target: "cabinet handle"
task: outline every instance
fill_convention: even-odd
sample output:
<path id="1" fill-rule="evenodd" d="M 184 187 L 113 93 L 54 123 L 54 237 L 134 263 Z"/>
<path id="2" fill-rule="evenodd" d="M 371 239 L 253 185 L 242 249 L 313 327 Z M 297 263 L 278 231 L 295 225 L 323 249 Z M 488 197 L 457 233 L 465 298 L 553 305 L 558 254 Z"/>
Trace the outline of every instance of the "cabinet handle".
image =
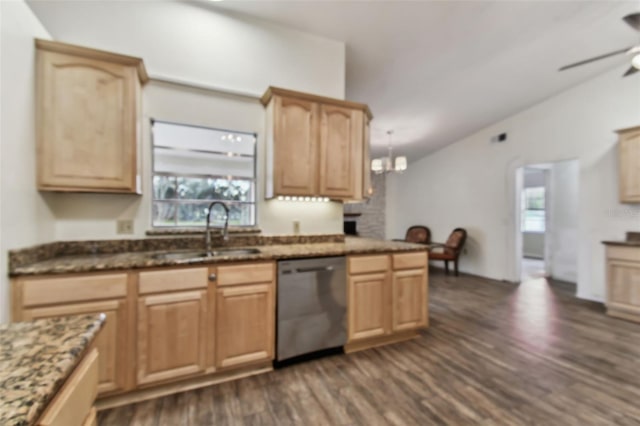
<path id="1" fill-rule="evenodd" d="M 213 273 L 209 275 L 208 278 L 209 281 L 214 282 L 216 281 L 217 277 L 215 273 Z"/>

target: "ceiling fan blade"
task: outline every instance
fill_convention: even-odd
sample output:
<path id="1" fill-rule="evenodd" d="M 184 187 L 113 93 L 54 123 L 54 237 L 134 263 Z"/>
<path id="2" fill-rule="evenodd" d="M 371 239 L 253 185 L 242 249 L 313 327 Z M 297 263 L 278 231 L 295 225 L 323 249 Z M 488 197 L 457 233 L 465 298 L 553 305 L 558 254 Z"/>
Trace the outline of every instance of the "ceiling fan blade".
<path id="1" fill-rule="evenodd" d="M 574 63 L 562 67 L 557 71 L 562 71 L 568 69 L 586 64 L 593 62 L 613 56 L 625 53 L 632 48 L 630 47 L 627 48 L 611 52 L 598 56 Z"/>
<path id="2" fill-rule="evenodd" d="M 631 75 L 639 71 L 638 69 L 633 66 L 631 66 L 625 73 L 623 76 L 624 77 Z"/>
<path id="3" fill-rule="evenodd" d="M 627 24 L 637 31 L 640 31 L 640 12 L 636 13 L 633 13 L 626 16 L 622 18 Z"/>

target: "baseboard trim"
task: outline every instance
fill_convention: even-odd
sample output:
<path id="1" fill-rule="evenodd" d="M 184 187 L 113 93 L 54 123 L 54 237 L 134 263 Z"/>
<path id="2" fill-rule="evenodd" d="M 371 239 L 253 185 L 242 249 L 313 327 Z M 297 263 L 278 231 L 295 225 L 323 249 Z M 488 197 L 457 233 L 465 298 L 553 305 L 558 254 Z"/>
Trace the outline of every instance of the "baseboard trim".
<path id="1" fill-rule="evenodd" d="M 105 397 L 97 400 L 95 405 L 98 411 L 109 409 L 170 395 L 229 381 L 235 380 L 272 371 L 273 367 L 271 361 L 267 364 L 263 363 L 231 371 L 219 372 L 166 384 L 138 390 L 119 395 Z"/>
<path id="2" fill-rule="evenodd" d="M 351 353 L 371 348 L 409 340 L 419 336 L 419 330 L 410 330 L 412 331 L 397 333 L 395 334 L 358 341 L 351 342 L 344 346 L 345 353 Z"/>

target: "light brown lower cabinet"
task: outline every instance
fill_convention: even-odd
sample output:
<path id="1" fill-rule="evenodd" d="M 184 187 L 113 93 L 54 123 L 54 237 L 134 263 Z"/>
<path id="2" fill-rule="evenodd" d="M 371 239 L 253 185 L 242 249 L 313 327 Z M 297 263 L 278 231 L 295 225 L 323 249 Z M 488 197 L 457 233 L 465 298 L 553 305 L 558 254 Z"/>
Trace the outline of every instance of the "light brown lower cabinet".
<path id="1" fill-rule="evenodd" d="M 99 351 L 98 367 L 99 376 L 98 387 L 98 392 L 102 394 L 126 389 L 127 381 L 126 373 L 127 357 L 126 347 L 127 329 L 127 315 L 126 302 L 122 300 L 109 300 L 105 301 L 28 309 L 24 311 L 23 320 L 30 320 L 72 315 L 105 313 L 106 319 L 104 325 L 92 346 Z"/>
<path id="2" fill-rule="evenodd" d="M 348 337 L 350 341 L 386 335 L 389 330 L 388 323 L 389 305 L 388 288 L 388 273 L 384 272 L 350 276 L 348 280 L 349 306 L 349 318 Z"/>
<path id="3" fill-rule="evenodd" d="M 396 331 L 411 330 L 428 326 L 428 299 L 427 294 L 428 290 L 427 281 L 427 269 L 411 269 L 409 270 L 402 270 L 393 272 L 391 285 L 392 289 L 392 331 Z"/>
<path id="4" fill-rule="evenodd" d="M 399 253 L 398 254 L 378 255 L 350 256 L 348 260 L 348 339 L 347 352 L 354 348 L 361 349 L 367 347 L 366 342 L 376 345 L 404 336 L 409 336 L 428 325 L 428 287 L 427 252 Z"/>
<path id="5" fill-rule="evenodd" d="M 137 385 L 142 386 L 184 378 L 204 373 L 206 366 L 208 343 L 214 328 L 210 323 L 208 294 L 210 291 L 208 277 L 209 267 L 190 267 L 188 268 L 167 268 L 139 272 L 137 282 Z"/>
<path id="6" fill-rule="evenodd" d="M 97 349 L 92 349 L 80 362 L 45 410 L 36 424 L 40 426 L 87 426 L 96 424 L 96 412 L 93 404 L 97 396 L 98 376 L 98 353 Z"/>
<path id="7" fill-rule="evenodd" d="M 127 275 L 123 273 L 97 274 L 80 274 L 58 277 L 32 277 L 14 280 L 13 285 L 13 321 L 25 321 L 62 316 L 105 313 L 106 319 L 103 328 L 92 345 L 99 353 L 98 370 L 99 374 L 98 391 L 101 395 L 128 390 L 132 385 L 128 377 L 129 353 L 127 340 L 130 336 L 129 313 L 129 306 L 126 299 L 127 291 Z"/>
<path id="8" fill-rule="evenodd" d="M 609 246 L 607 249 L 607 298 L 606 302 L 607 312 L 609 315 L 637 322 L 640 322 L 640 247 Z"/>
<path id="9" fill-rule="evenodd" d="M 245 365 L 262 361 L 271 361 L 274 356 L 275 330 L 275 265 L 272 261 L 255 265 L 222 266 L 218 268 L 218 284 L 216 298 L 216 328 L 215 332 L 216 340 L 216 367 L 220 369 Z"/>

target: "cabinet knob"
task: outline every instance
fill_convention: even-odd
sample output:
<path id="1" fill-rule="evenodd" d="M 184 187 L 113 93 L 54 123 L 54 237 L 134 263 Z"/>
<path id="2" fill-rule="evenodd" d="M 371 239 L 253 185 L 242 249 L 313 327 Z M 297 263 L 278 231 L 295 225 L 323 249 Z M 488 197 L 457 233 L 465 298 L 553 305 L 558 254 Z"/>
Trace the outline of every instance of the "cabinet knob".
<path id="1" fill-rule="evenodd" d="M 217 278 L 217 275 L 214 273 L 213 273 L 208 276 L 208 280 L 212 282 L 215 282 Z"/>

